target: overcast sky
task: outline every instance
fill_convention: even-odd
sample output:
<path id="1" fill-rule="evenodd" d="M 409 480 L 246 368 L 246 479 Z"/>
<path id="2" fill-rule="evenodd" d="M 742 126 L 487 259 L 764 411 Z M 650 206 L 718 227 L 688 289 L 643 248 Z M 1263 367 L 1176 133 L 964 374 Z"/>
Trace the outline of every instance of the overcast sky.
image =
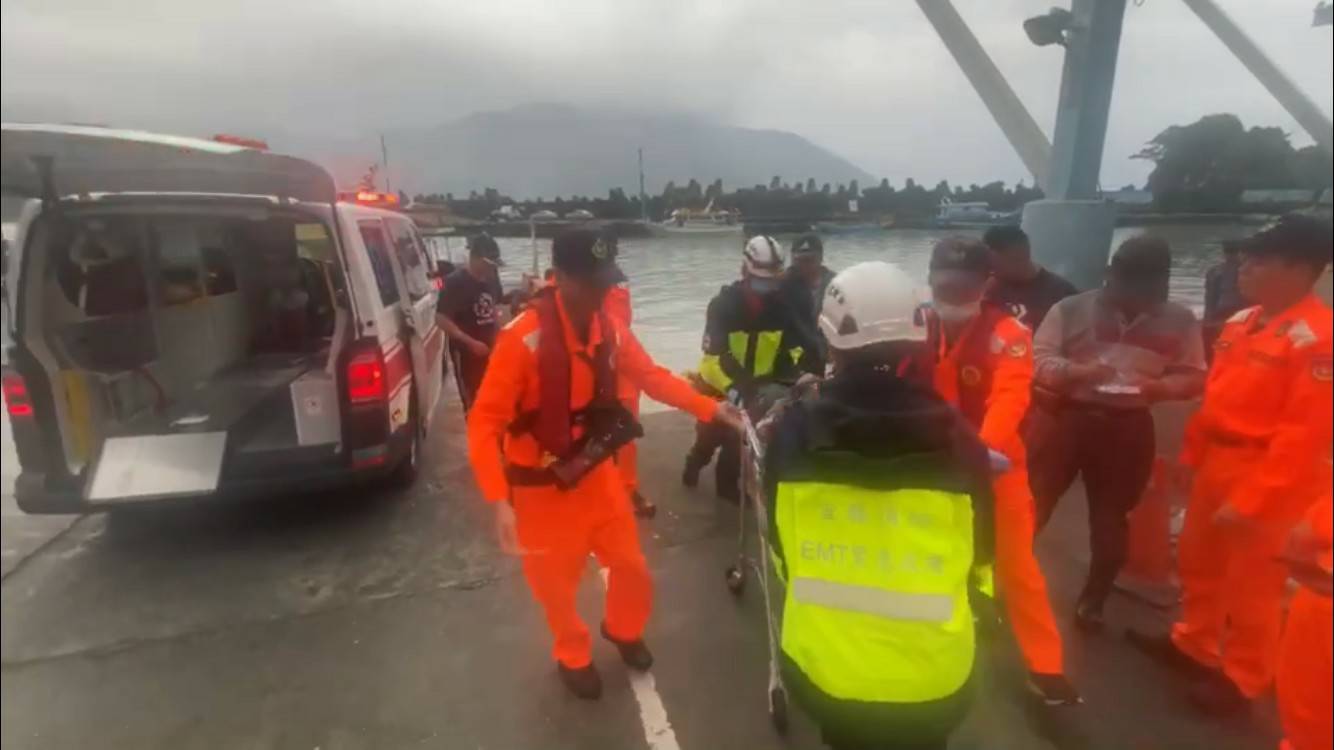
<path id="1" fill-rule="evenodd" d="M 794 131 L 891 180 L 978 182 L 1023 179 L 1027 174 L 913 2 L 906 0 L 730 0 L 647 2 L 631 0 L 362 0 L 2 0 L 0 98 L 6 117 L 74 120 L 206 134 L 225 130 L 277 140 L 436 124 L 468 113 L 537 101 L 693 112 L 731 124 Z M 1150 0 L 1128 8 L 1103 175 L 1106 188 L 1143 180 L 1148 166 L 1126 158 L 1163 127 L 1215 112 L 1236 112 L 1246 124 L 1279 125 L 1300 145 L 1310 140 L 1179 0 Z M 1061 49 L 1032 47 L 1019 27 L 1022 19 L 1045 11 L 1055 0 L 956 0 L 956 5 L 1043 128 L 1050 134 L 1060 74 Z M 1309 27 L 1314 0 L 1220 0 L 1272 57 L 1329 114 L 1332 103 L 1331 29 Z"/>

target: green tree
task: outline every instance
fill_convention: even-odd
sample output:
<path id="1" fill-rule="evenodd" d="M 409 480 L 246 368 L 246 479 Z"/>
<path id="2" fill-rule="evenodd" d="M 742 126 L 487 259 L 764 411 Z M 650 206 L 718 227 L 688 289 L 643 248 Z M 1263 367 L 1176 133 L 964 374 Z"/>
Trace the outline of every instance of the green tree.
<path id="1" fill-rule="evenodd" d="M 1155 205 L 1160 211 L 1226 212 L 1239 210 L 1241 193 L 1247 189 L 1277 189 L 1305 187 L 1314 190 L 1330 186 L 1330 161 L 1315 154 L 1303 154 L 1293 149 L 1285 132 L 1275 127 L 1254 127 L 1246 129 L 1240 119 L 1231 114 L 1212 114 L 1188 125 L 1171 126 L 1154 137 L 1133 157 L 1152 161 L 1154 166 L 1147 187 L 1153 192 Z"/>

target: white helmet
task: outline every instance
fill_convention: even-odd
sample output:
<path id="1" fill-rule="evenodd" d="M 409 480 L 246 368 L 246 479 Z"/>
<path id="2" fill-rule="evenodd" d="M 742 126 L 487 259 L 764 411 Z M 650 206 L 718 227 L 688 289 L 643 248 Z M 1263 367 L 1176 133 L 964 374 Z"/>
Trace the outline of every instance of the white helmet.
<path id="1" fill-rule="evenodd" d="M 888 341 L 905 341 L 920 342 L 926 340 L 926 328 L 915 320 L 915 314 L 923 301 L 918 287 L 908 275 L 894 264 L 878 261 L 858 263 L 837 274 L 827 287 L 818 323 L 831 348 L 841 350 L 850 350 Z"/>
<path id="2" fill-rule="evenodd" d="M 748 275 L 760 278 L 777 278 L 782 275 L 785 264 L 785 260 L 781 247 L 772 237 L 765 235 L 756 235 L 746 242 L 743 251 L 743 267 Z"/>

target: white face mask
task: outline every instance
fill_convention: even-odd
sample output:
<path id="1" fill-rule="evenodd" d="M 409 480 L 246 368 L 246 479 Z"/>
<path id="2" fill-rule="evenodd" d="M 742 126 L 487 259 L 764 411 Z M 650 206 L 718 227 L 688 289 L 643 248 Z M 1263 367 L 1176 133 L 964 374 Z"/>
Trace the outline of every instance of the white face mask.
<path id="1" fill-rule="evenodd" d="M 960 322 L 968 320 L 980 314 L 981 306 L 981 300 L 970 303 L 959 305 L 944 303 L 937 301 L 933 302 L 932 306 L 942 321 L 949 322 Z"/>
<path id="2" fill-rule="evenodd" d="M 777 291 L 780 287 L 780 282 L 776 279 L 756 277 L 752 277 L 747 281 L 752 292 L 760 296 L 771 294 Z"/>

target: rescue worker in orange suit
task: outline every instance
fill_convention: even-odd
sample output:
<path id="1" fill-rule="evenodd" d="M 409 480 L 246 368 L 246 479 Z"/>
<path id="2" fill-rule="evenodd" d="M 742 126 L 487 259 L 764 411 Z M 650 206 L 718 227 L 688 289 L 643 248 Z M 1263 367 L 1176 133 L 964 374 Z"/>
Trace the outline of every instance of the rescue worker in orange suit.
<path id="1" fill-rule="evenodd" d="M 1334 544 L 1334 531 L 1331 527 L 1332 506 L 1329 475 L 1327 470 L 1323 497 L 1311 508 L 1306 517 L 1290 534 L 1282 557 L 1288 563 L 1291 576 L 1301 584 L 1290 604 L 1287 622 L 1281 643 L 1276 678 L 1279 713 L 1286 738 L 1281 746 L 1285 750 L 1329 750 L 1334 747 L 1334 695 L 1331 691 L 1331 681 L 1334 676 L 1334 656 L 1331 652 L 1331 642 L 1334 637 L 1334 607 L 1330 600 L 1334 587 L 1331 548 Z"/>
<path id="2" fill-rule="evenodd" d="M 1018 429 L 1029 407 L 1033 370 L 1031 332 L 1002 306 L 983 302 L 991 270 L 988 249 L 979 241 L 961 237 L 948 237 L 935 244 L 928 264 L 933 303 L 926 309 L 929 349 L 935 353 L 934 382 L 937 392 L 964 415 L 990 450 L 1005 456 L 1011 468 L 994 479 L 997 588 L 1003 595 L 1010 622 L 1029 671 L 1028 688 L 1047 706 L 1077 705 L 1083 701 L 1064 673 L 1063 644 L 1050 604 L 1045 579 L 1033 551 L 1035 520 L 1034 500 L 1029 488 L 1025 449 Z"/>
<path id="3" fill-rule="evenodd" d="M 637 445 L 632 440 L 619 450 L 615 459 L 638 517 L 651 518 L 656 515 L 656 505 L 644 497 L 639 490 L 637 467 Z M 604 313 L 627 330 L 632 326 L 632 308 L 628 280 L 617 264 L 616 284 L 607 291 L 603 306 Z M 640 391 L 630 379 L 621 376 L 618 380 L 618 397 L 629 412 L 637 419 L 639 414 Z M 609 237 L 605 239 L 613 247 L 613 258 L 617 255 L 615 237 Z"/>
<path id="4" fill-rule="evenodd" d="M 632 669 L 647 670 L 653 659 L 642 637 L 651 606 L 652 586 L 624 483 L 610 459 L 622 441 L 639 433 L 638 426 L 617 399 L 617 377 L 625 377 L 654 399 L 688 411 L 698 419 L 720 422 L 740 430 L 737 410 L 697 394 L 690 384 L 655 364 L 630 332 L 602 312 L 605 294 L 615 282 L 616 268 L 598 233 L 573 229 L 555 237 L 552 247 L 556 286 L 541 291 L 527 310 L 501 331 L 468 422 L 468 453 L 481 492 L 494 509 L 501 549 L 521 556 L 526 579 L 544 610 L 554 641 L 553 653 L 564 685 L 579 698 L 596 699 L 601 695 L 601 679 L 591 660 L 590 634 L 576 611 L 576 589 L 591 552 L 609 572 L 603 633 Z"/>
<path id="5" fill-rule="evenodd" d="M 1329 490 L 1329 475 L 1323 468 L 1334 418 L 1331 402 L 1331 310 L 1313 295 L 1313 288 L 1331 259 L 1331 229 L 1329 221 L 1289 214 L 1245 242 L 1239 284 L 1243 297 L 1255 305 L 1234 315 L 1219 334 L 1201 408 L 1187 426 L 1181 462 L 1184 474 L 1193 475 L 1190 500 L 1178 550 L 1183 609 L 1169 636 L 1127 633 L 1133 645 L 1195 678 L 1189 697 L 1199 709 L 1219 716 L 1244 712 L 1273 682 L 1280 635 L 1281 607 L 1288 571 L 1278 558 L 1289 530 L 1304 516 L 1313 500 Z"/>

